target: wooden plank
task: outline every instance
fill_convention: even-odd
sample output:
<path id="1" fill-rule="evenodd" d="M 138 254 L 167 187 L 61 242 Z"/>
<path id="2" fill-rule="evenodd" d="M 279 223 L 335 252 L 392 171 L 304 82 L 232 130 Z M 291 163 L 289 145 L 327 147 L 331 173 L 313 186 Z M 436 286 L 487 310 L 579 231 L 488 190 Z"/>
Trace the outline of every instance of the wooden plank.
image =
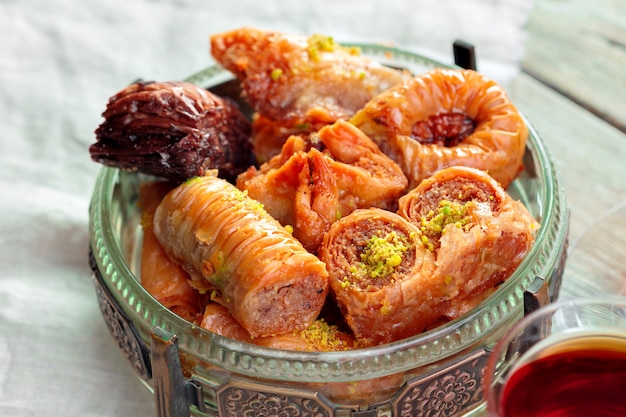
<path id="1" fill-rule="evenodd" d="M 619 203 L 626 200 L 626 135 L 602 120 L 526 74 L 521 73 L 507 87 L 512 100 L 531 122 L 551 151 L 556 162 L 571 212 L 571 224 L 570 241 L 574 242 L 592 225 L 593 221 Z"/>
<path id="2" fill-rule="evenodd" d="M 523 70 L 604 119 L 626 133 L 626 0 L 536 0 L 535 7 L 529 18 L 528 28 L 527 49 L 522 65 Z"/>

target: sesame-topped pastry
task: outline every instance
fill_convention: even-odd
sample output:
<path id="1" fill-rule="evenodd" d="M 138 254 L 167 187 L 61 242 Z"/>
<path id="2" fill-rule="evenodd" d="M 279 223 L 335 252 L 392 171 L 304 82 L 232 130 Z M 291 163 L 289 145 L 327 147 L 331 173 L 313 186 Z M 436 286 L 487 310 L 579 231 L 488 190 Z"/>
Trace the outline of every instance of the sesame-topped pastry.
<path id="1" fill-rule="evenodd" d="M 134 170 L 180 182 L 191 177 L 204 174 L 207 170 L 218 169 L 221 177 L 231 179 L 254 163 L 250 138 L 251 125 L 233 101 L 217 96 L 202 88 L 191 83 L 180 81 L 166 82 L 136 82 L 111 97 L 103 116 L 105 120 L 95 131 L 97 141 L 89 149 L 91 157 L 96 162 L 129 170 Z"/>

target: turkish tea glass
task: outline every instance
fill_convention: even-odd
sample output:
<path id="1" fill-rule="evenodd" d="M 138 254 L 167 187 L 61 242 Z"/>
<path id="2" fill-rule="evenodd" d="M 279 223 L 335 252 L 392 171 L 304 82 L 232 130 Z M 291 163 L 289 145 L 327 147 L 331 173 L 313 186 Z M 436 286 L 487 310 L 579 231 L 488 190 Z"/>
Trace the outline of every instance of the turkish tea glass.
<path id="1" fill-rule="evenodd" d="M 626 416 L 626 297 L 607 296 L 599 298 L 581 298 L 561 301 L 540 308 L 512 326 L 501 341 L 495 346 L 488 363 L 485 380 L 488 417 L 521 417 L 592 416 L 621 417 Z"/>

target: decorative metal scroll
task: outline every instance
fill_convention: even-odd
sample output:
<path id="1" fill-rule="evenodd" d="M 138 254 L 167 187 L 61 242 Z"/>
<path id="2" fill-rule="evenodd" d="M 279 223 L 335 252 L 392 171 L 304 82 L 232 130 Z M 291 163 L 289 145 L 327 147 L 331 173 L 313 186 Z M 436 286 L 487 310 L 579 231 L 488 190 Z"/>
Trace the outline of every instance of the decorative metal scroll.
<path id="1" fill-rule="evenodd" d="M 151 379 L 151 369 L 148 350 L 141 341 L 139 336 L 132 323 L 122 310 L 118 304 L 113 298 L 110 292 L 106 287 L 102 276 L 98 268 L 92 251 L 90 249 L 89 254 L 89 260 L 90 266 L 93 272 L 93 278 L 100 310 L 109 331 L 118 345 L 127 360 L 138 376 L 145 380 Z"/>
<path id="2" fill-rule="evenodd" d="M 300 389 L 291 389 L 278 386 L 269 386 L 265 384 L 258 384 L 243 380 L 234 380 L 217 390 L 218 408 L 220 417 L 263 416 L 320 417 L 331 417 L 335 415 L 335 408 L 324 396 L 314 392 Z"/>
<path id="3" fill-rule="evenodd" d="M 335 405 L 319 393 L 302 389 L 262 384 L 240 379 L 233 379 L 215 391 L 219 417 L 263 416 L 322 417 L 345 416 L 350 417 L 414 417 L 418 416 L 441 417 L 453 417 L 479 405 L 483 398 L 483 386 L 482 382 L 487 358 L 487 350 L 481 349 L 469 355 L 461 358 L 450 367 L 414 379 L 405 384 L 390 400 L 361 409 L 357 406 L 352 407 Z"/>
<path id="4" fill-rule="evenodd" d="M 397 394 L 397 398 L 393 401 L 394 416 L 408 417 L 421 416 L 446 417 L 456 416 L 477 406 L 483 401 L 483 382 L 484 372 L 488 357 L 487 350 L 479 349 L 471 354 L 458 360 L 454 365 L 413 380 L 402 390 Z"/>

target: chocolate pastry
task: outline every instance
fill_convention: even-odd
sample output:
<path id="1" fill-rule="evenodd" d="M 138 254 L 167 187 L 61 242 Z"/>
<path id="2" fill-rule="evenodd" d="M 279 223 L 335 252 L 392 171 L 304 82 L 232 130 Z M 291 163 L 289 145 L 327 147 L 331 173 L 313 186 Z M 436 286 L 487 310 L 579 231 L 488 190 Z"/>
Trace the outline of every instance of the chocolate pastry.
<path id="1" fill-rule="evenodd" d="M 191 83 L 179 81 L 165 82 L 143 82 L 139 81 L 129 86 L 110 98 L 103 116 L 105 120 L 95 131 L 97 142 L 90 146 L 89 151 L 92 159 L 99 163 L 127 170 L 134 170 L 180 182 L 195 176 L 202 175 L 208 170 L 217 169 L 220 177 L 232 179 L 255 162 L 249 137 L 252 126 L 233 101 L 217 96 L 202 88 Z"/>

